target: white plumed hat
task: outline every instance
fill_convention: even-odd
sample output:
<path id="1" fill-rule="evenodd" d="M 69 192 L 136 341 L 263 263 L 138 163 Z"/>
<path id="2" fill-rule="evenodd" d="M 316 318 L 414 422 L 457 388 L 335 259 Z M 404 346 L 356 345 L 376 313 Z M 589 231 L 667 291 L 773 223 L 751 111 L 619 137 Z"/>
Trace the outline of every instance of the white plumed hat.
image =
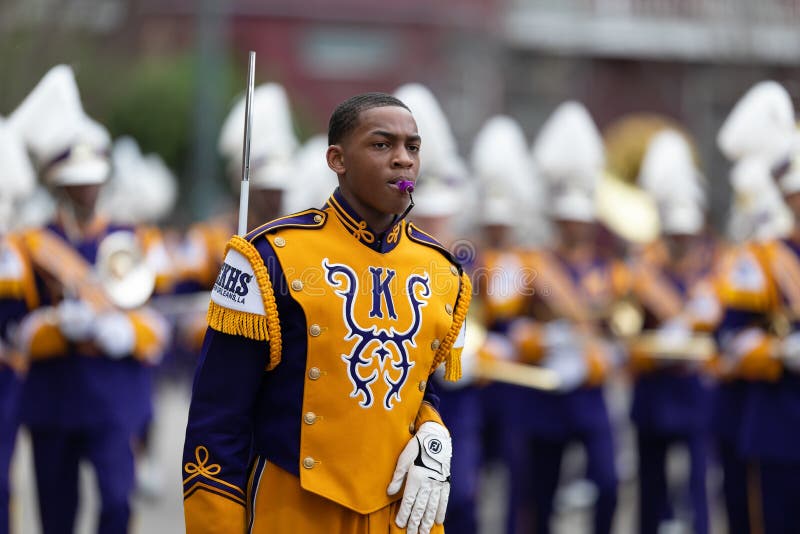
<path id="1" fill-rule="evenodd" d="M 471 162 L 474 176 L 477 180 L 481 203 L 480 216 L 482 224 L 502 224 L 510 226 L 516 226 L 541 211 L 543 187 L 537 179 L 523 130 L 517 122 L 508 116 L 498 115 L 489 119 L 477 134 L 473 146 Z"/>
<path id="2" fill-rule="evenodd" d="M 649 193 L 656 203 L 659 211 L 662 231 L 667 234 L 684 234 L 693 235 L 700 232 L 704 224 L 705 193 L 702 182 L 702 177 L 694 163 L 690 145 L 683 135 L 674 130 L 664 130 L 653 137 L 648 146 L 641 167 L 638 181 L 642 188 Z"/>
<path id="3" fill-rule="evenodd" d="M 252 120 L 250 154 L 251 186 L 255 188 L 287 190 L 292 180 L 292 159 L 298 146 L 298 142 L 294 132 L 289 101 L 284 88 L 276 83 L 267 83 L 254 88 L 251 106 Z M 223 124 L 218 145 L 219 153 L 229 160 L 229 171 L 232 177 L 240 177 L 242 160 L 246 97 L 242 96 L 235 104 Z"/>
<path id="4" fill-rule="evenodd" d="M 594 197 L 597 185 L 602 176 L 602 169 L 604 165 L 604 151 L 602 138 L 594 122 L 585 107 L 577 102 L 569 101 L 560 105 L 547 120 L 541 130 L 533 146 L 533 157 L 537 170 L 542 173 L 550 186 L 550 214 L 558 219 L 590 222 L 595 220 Z"/>
<path id="5" fill-rule="evenodd" d="M 10 116 L 9 123 L 21 136 L 33 155 L 39 171 L 46 183 L 53 185 L 85 185 L 102 183 L 107 179 L 110 168 L 108 157 L 110 136 L 104 127 L 87 116 L 83 109 L 72 69 L 65 65 L 58 65 L 50 70 Z"/>
<path id="6" fill-rule="evenodd" d="M 100 198 L 98 209 L 115 222 L 132 224 L 155 223 L 166 217 L 172 210 L 177 199 L 177 181 L 162 159 L 156 154 L 143 155 L 137 142 L 132 137 L 123 137 L 116 140 L 112 151 L 113 171 L 112 177 Z"/>
<path id="7" fill-rule="evenodd" d="M 736 161 L 746 157 L 764 157 L 770 165 L 777 159 L 785 157 L 790 147 L 795 130 L 794 111 L 790 96 L 784 87 L 773 81 L 762 81 L 753 86 L 736 104 L 719 131 L 717 138 L 718 147 L 729 160 Z"/>

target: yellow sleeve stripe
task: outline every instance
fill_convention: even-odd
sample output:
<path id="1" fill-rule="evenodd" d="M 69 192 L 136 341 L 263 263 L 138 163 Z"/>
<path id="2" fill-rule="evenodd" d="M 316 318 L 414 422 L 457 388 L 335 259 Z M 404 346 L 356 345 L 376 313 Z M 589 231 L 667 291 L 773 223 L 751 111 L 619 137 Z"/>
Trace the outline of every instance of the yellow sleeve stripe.
<path id="1" fill-rule="evenodd" d="M 426 401 L 423 401 L 415 419 L 415 429 L 419 429 L 425 422 L 435 422 L 446 428 L 440 414 L 431 404 Z"/>
<path id="2" fill-rule="evenodd" d="M 190 497 L 193 493 L 199 489 L 202 489 L 210 492 L 222 497 L 227 498 L 235 502 L 244 506 L 245 502 L 243 498 L 238 497 L 213 486 L 198 481 L 196 482 L 184 492 L 184 499 Z"/>
<path id="3" fill-rule="evenodd" d="M 169 337 L 168 328 L 163 319 L 157 316 L 149 310 L 143 309 L 129 313 L 128 317 L 133 325 L 135 334 L 134 356 L 145 363 L 157 363 L 163 353 Z"/>
<path id="4" fill-rule="evenodd" d="M 29 355 L 32 360 L 41 360 L 65 355 L 68 350 L 68 343 L 57 325 L 52 308 L 40 308 L 27 316 L 20 325 L 20 340 L 21 350 Z"/>
<path id="5" fill-rule="evenodd" d="M 442 362 L 445 362 L 445 380 L 450 381 L 456 381 L 460 379 L 462 373 L 461 366 L 460 351 L 454 351 L 453 346 L 458 336 L 466 318 L 472 295 L 472 287 L 470 279 L 464 272 L 461 276 L 461 284 L 453 316 L 453 322 L 446 336 L 435 354 L 433 363 L 430 373 L 434 372 Z"/>

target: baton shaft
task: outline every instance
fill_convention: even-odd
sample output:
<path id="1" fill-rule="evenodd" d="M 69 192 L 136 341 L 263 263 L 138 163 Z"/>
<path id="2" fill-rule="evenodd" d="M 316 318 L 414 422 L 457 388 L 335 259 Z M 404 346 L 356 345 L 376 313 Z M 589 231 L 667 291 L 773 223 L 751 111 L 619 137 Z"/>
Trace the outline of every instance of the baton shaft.
<path id="1" fill-rule="evenodd" d="M 242 174 L 238 226 L 238 234 L 242 236 L 246 235 L 247 229 L 249 194 L 250 152 L 252 121 L 252 101 L 254 89 L 255 63 L 256 52 L 250 50 L 249 57 L 246 102 L 243 141 L 243 153 Z"/>

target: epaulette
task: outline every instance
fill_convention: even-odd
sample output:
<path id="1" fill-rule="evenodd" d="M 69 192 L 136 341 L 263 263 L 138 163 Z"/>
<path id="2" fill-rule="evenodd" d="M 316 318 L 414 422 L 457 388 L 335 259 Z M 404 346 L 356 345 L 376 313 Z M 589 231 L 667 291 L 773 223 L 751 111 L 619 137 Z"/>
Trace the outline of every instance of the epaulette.
<path id="1" fill-rule="evenodd" d="M 292 228 L 317 229 L 322 228 L 325 224 L 328 216 L 326 212 L 316 209 L 310 209 L 292 214 L 272 220 L 251 231 L 245 238 L 247 241 L 252 242 L 262 235 L 269 233 L 274 233 L 281 229 Z"/>
<path id="2" fill-rule="evenodd" d="M 417 243 L 427 246 L 436 250 L 446 257 L 450 262 L 458 268 L 459 273 L 463 272 L 463 268 L 459 259 L 443 245 L 432 236 L 421 230 L 412 223 L 408 223 L 406 226 L 406 232 L 409 239 Z"/>

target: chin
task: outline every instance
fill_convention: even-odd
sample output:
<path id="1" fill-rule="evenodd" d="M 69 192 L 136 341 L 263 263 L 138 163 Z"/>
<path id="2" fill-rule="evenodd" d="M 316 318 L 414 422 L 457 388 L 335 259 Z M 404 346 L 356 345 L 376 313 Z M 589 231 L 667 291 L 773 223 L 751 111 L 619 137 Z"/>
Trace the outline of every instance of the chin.
<path id="1" fill-rule="evenodd" d="M 410 204 L 410 200 L 406 199 L 393 203 L 391 209 L 386 213 L 390 213 L 394 215 L 400 215 L 407 209 Z"/>

